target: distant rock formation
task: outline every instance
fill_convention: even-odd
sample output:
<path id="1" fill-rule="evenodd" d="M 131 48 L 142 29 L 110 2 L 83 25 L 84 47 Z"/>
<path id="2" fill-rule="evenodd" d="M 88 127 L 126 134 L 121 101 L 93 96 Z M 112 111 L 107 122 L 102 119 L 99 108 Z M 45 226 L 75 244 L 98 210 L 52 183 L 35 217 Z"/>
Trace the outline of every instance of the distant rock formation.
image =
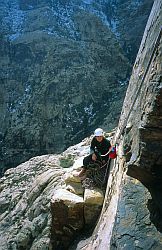
<path id="1" fill-rule="evenodd" d="M 116 127 L 131 70 L 131 64 L 135 57 L 153 0 L 144 0 L 138 1 L 134 0 L 110 1 L 105 0 L 99 1 L 78 1 L 74 0 L 68 1 L 59 0 L 55 1 L 32 1 L 5 0 L 0 3 L 1 10 L 0 14 L 1 28 L 0 66 L 4 69 L 1 73 L 0 104 L 0 158 L 1 162 L 0 170 L 3 174 L 4 169 L 16 166 L 31 157 L 44 154 L 61 152 L 67 147 L 78 142 L 90 134 L 96 126 L 102 125 L 108 130 Z"/>

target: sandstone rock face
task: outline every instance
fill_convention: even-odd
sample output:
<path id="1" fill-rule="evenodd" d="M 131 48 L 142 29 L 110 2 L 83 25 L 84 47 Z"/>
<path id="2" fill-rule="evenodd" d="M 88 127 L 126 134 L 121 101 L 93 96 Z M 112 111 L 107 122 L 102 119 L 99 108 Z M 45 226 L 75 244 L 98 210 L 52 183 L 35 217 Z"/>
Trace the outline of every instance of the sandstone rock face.
<path id="1" fill-rule="evenodd" d="M 112 162 L 102 213 L 98 223 L 91 238 L 81 242 L 70 249 L 94 250 L 95 249 L 101 250 L 106 249 L 135 249 L 158 250 L 162 248 L 161 224 L 161 156 L 162 149 L 161 140 L 161 103 L 161 82 L 160 78 L 161 72 L 161 33 L 159 32 L 161 20 L 161 0 L 155 0 L 153 8 L 144 36 L 135 65 L 123 108 L 117 135 L 116 136 L 120 135 L 120 141 L 118 153 L 118 158 Z M 50 244 L 50 231 L 52 220 L 49 210 L 50 201 L 53 191 L 58 192 L 57 190 L 65 186 L 63 178 L 65 171 L 60 166 L 61 161 L 64 156 L 69 167 L 69 159 L 66 154 L 74 155 L 74 160 L 79 157 L 83 156 L 87 153 L 89 140 L 70 148 L 60 156 L 50 155 L 36 157 L 14 169 L 8 170 L 0 181 L 0 239 L 2 250 L 15 249 L 49 249 L 53 247 Z M 2 113 L 4 112 L 5 103 L 1 101 Z M 9 120 L 9 114 L 2 117 Z M 122 128 L 126 128 L 121 136 Z M 5 42 L 2 47 L 7 49 Z M 5 87 L 0 90 L 5 93 Z M 36 4 L 31 8 L 36 9 Z M 3 63 L 8 62 L 4 58 Z M 146 185 L 144 187 L 139 181 Z M 66 233 L 72 233 L 67 230 Z M 44 1 L 41 2 L 43 7 Z M 131 176 L 126 176 L 126 173 Z M 133 177 L 139 180 L 132 179 Z"/>
<path id="2" fill-rule="evenodd" d="M 129 154 L 127 161 L 127 174 L 139 180 L 147 187 L 151 194 L 152 198 L 152 204 L 149 208 L 151 213 L 151 219 L 156 226 L 158 230 L 162 230 L 162 221 L 161 214 L 162 210 L 161 195 L 162 185 L 161 187 L 162 174 L 161 170 L 162 160 L 162 139 L 162 97 L 161 74 L 162 70 L 161 65 L 162 58 L 161 51 L 161 19 L 162 14 L 161 9 L 162 5 L 161 1 L 155 1 L 144 35 L 139 51 L 133 70 L 133 72 L 127 92 L 123 108 L 123 114 L 121 118 L 121 126 L 126 125 L 125 121 L 131 125 L 124 135 L 124 140 L 125 154 Z M 131 107 L 133 102 L 133 108 Z"/>
<path id="3" fill-rule="evenodd" d="M 53 249 L 68 249 L 68 247 L 70 243 L 74 238 L 77 233 L 82 230 L 84 225 L 83 210 L 83 198 L 68 191 L 64 189 L 59 189 L 59 190 L 55 192 L 52 198 L 51 204 L 52 218 L 53 218 L 52 225 L 52 229 L 51 240 L 53 244 Z"/>
<path id="4" fill-rule="evenodd" d="M 0 66 L 4 69 L 1 73 L 0 104 L 0 121 L 1 125 L 0 132 L 0 146 L 1 170 L 15 166 L 33 156 L 62 151 L 66 147 L 79 141 L 93 131 L 96 126 L 102 125 L 108 129 L 115 126 L 120 112 L 128 78 L 130 74 L 130 65 L 127 51 L 129 44 L 128 40 L 132 42 L 131 51 L 138 51 L 135 47 L 140 41 L 142 32 L 152 1 L 135 1 L 123 1 L 122 6 L 120 1 L 112 1 L 112 6 L 105 0 L 99 2 L 97 1 L 29 1 L 8 0 L 1 1 L 0 8 L 1 31 Z M 133 22 L 136 17 L 136 31 L 140 30 L 138 38 L 131 40 L 131 29 Z M 129 15 L 135 15 L 126 23 L 124 15 L 126 8 Z M 140 19 L 136 15 L 140 10 Z"/>
<path id="5" fill-rule="evenodd" d="M 93 232 L 93 234 L 86 239 L 86 237 L 83 238 L 79 241 L 72 245 L 69 249 L 75 250 L 74 249 L 80 250 L 83 249 L 85 250 L 96 249 L 110 249 L 110 242 L 112 234 L 112 228 L 113 230 L 115 220 L 120 192 L 121 189 L 120 189 L 123 176 L 124 165 L 124 161 L 122 157 L 120 156 L 122 155 L 121 148 L 120 149 L 119 147 L 118 152 L 119 157 L 116 159 L 111 161 L 109 175 L 105 197 L 102 210 L 96 226 Z"/>
<path id="6" fill-rule="evenodd" d="M 84 204 L 85 202 L 84 209 L 84 214 L 85 224 L 88 225 L 94 225 L 96 222 L 101 211 L 102 206 L 103 204 L 104 198 L 104 194 L 102 190 L 95 188 L 91 190 L 87 189 L 85 189 L 84 196 Z"/>
<path id="7" fill-rule="evenodd" d="M 30 249 L 34 250 L 39 249 L 50 249 L 50 239 L 51 217 L 49 207 L 50 209 L 50 200 L 54 189 L 56 189 L 61 186 L 62 181 L 61 177 L 64 173 L 63 169 L 58 165 L 59 161 L 57 156 L 48 155 L 34 158 L 14 169 L 10 169 L 5 173 L 4 177 L 0 179 L 0 235 L 1 249 L 5 250 L 12 249 Z"/>
<path id="8" fill-rule="evenodd" d="M 79 233 L 87 226 L 94 226 L 97 218 L 101 210 L 103 201 L 103 193 L 99 190 L 91 190 L 90 193 L 86 191 L 87 194 L 84 198 L 83 189 L 79 180 L 71 174 L 80 166 L 80 162 L 90 149 L 88 145 L 90 140 L 89 138 L 76 145 L 69 148 L 60 155 L 46 155 L 33 158 L 15 168 L 12 168 L 6 171 L 4 176 L 0 180 L 0 235 L 1 249 L 6 250 L 12 249 L 33 250 L 40 249 L 44 250 L 57 249 L 66 249 Z M 69 155 L 73 155 L 74 163 L 70 168 L 63 168 L 60 166 L 63 158 L 67 159 Z M 96 208 L 92 211 L 92 205 Z M 73 189 L 69 191 L 69 186 Z"/>
<path id="9" fill-rule="evenodd" d="M 155 0 L 152 11 L 146 27 L 144 35 L 134 67 L 133 72 L 126 95 L 118 129 L 116 135 L 120 147 L 119 156 L 115 167 L 108 181 L 108 185 L 101 217 L 90 239 L 83 241 L 82 246 L 78 243 L 75 249 L 96 249 L 100 250 L 105 249 L 123 249 L 127 250 L 132 249 L 143 249 L 150 250 L 162 248 L 162 220 L 161 216 L 162 212 L 161 197 L 161 193 L 162 189 L 161 184 L 162 174 L 160 169 L 162 164 L 161 159 L 162 146 L 161 142 L 162 128 L 162 114 L 161 67 L 161 17 L 162 1 Z"/>
<path id="10" fill-rule="evenodd" d="M 83 190 L 80 178 L 75 176 L 81 165 L 77 167 L 80 157 L 75 163 L 72 168 L 66 170 L 66 173 L 62 177 L 63 182 L 65 183 L 61 188 L 56 190 L 53 195 L 51 201 L 51 212 L 52 216 L 51 235 L 51 241 L 52 249 L 69 249 L 70 245 L 75 239 L 76 237 L 78 238 L 80 234 L 94 227 L 101 211 L 104 199 L 104 195 L 103 191 L 98 188 L 91 188 L 91 190 L 87 189 Z"/>
<path id="11" fill-rule="evenodd" d="M 148 199 L 151 199 L 150 193 L 148 191 L 139 181 L 125 176 L 125 179 L 122 185 L 123 191 L 120 197 L 120 199 L 117 212 L 117 216 L 111 240 L 111 245 L 110 249 L 114 250 L 115 249 L 147 249 L 145 250 L 152 249 L 162 249 L 162 233 L 158 232 L 155 226 L 151 223 L 149 210 L 147 208 Z"/>
<path id="12" fill-rule="evenodd" d="M 70 245 L 75 239 L 77 237 L 82 233 L 94 227 L 101 211 L 103 203 L 104 197 L 103 192 L 100 190 L 95 188 L 90 190 L 86 189 L 84 194 L 80 195 L 77 195 L 69 191 L 64 188 L 55 191 L 52 197 L 51 202 L 51 212 L 52 216 L 51 233 L 51 241 L 52 249 L 56 250 L 60 249 L 64 250 L 69 249 Z"/>
<path id="13" fill-rule="evenodd" d="M 65 174 L 64 180 L 66 184 L 66 190 L 70 191 L 70 192 L 75 194 L 78 195 L 82 195 L 83 197 L 83 191 L 84 191 L 82 186 L 81 181 L 79 177 L 74 177 L 76 176 L 72 173 L 74 172 L 70 172 L 70 173 Z"/>

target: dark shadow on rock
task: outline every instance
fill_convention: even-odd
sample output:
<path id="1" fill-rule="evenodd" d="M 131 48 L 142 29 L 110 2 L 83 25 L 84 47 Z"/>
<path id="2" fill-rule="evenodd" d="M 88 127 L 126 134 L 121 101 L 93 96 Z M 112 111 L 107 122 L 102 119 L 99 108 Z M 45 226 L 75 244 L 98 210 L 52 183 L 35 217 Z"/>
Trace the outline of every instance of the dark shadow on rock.
<path id="1" fill-rule="evenodd" d="M 86 246 L 89 242 L 93 232 L 94 228 L 95 227 L 91 228 L 86 228 L 86 226 L 82 232 L 81 232 L 68 249 L 69 250 L 75 250 L 79 249 L 77 250 L 81 249 Z"/>
<path id="2" fill-rule="evenodd" d="M 155 203 L 153 200 L 154 199 L 149 199 L 147 205 L 147 207 L 150 213 L 150 219 L 153 224 L 154 224 L 158 231 L 162 233 L 162 213 L 159 208 Z"/>
<path id="3" fill-rule="evenodd" d="M 143 168 L 136 165 L 131 164 L 128 166 L 127 175 L 128 175 L 139 180 L 149 191 L 152 199 L 149 199 L 148 202 L 147 206 L 150 213 L 150 219 L 151 221 L 155 226 L 159 232 L 162 232 L 162 201 L 161 197 L 162 193 L 162 173 L 161 166 L 155 164 L 149 172 L 148 170 Z"/>

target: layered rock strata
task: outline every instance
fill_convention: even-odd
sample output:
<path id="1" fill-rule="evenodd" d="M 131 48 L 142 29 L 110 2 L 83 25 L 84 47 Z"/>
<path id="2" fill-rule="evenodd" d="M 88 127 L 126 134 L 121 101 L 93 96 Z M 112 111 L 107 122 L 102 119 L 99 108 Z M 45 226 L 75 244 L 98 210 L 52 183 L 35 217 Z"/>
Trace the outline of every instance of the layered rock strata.
<path id="1" fill-rule="evenodd" d="M 96 189 L 90 190 L 86 190 L 84 196 L 82 187 L 79 178 L 73 176 L 72 172 L 82 165 L 83 157 L 88 153 L 90 138 L 87 138 L 79 144 L 72 147 L 60 155 L 46 155 L 33 158 L 15 168 L 12 168 L 6 171 L 4 176 L 0 180 L 0 237 L 1 247 L 3 250 L 14 249 L 34 250 L 39 249 L 57 249 L 61 248 L 66 249 L 74 239 L 86 227 L 90 227 L 94 226 L 99 215 L 103 204 L 104 196 L 101 190 Z M 69 157 L 74 159 L 69 164 Z M 64 168 L 61 166 L 64 161 Z"/>
<path id="2" fill-rule="evenodd" d="M 48 249 L 50 246 L 50 231 L 51 225 L 50 204 L 50 200 L 54 189 L 57 189 L 61 185 L 62 181 L 61 177 L 64 173 L 63 169 L 59 165 L 59 160 L 57 156 L 49 155 L 34 158 L 14 169 L 10 169 L 5 173 L 4 177 L 0 179 L 0 235 L 1 249 L 5 250 L 12 249 L 34 249 L 32 250 L 41 249 Z"/>

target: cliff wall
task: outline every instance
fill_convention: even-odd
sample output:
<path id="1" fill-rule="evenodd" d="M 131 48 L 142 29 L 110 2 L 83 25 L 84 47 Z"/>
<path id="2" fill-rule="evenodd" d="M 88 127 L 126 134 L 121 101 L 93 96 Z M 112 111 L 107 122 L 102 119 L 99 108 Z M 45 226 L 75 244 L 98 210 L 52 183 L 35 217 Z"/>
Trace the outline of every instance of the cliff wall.
<path id="1" fill-rule="evenodd" d="M 161 200 L 162 188 L 161 184 L 162 174 L 161 170 L 162 162 L 162 103 L 161 64 L 162 59 L 161 48 L 161 43 L 162 4 L 160 0 L 155 0 L 144 34 L 140 48 L 134 65 L 133 70 L 123 107 L 116 136 L 114 140 L 119 143 L 119 157 L 112 172 L 114 180 L 114 185 L 110 191 L 115 193 L 111 197 L 109 191 L 105 199 L 105 204 L 99 222 L 89 243 L 84 249 L 153 249 L 162 249 L 162 207 Z M 114 202 L 113 197 L 116 197 L 116 203 L 118 199 L 118 207 L 113 206 Z M 115 169 L 119 170 L 115 174 Z"/>

